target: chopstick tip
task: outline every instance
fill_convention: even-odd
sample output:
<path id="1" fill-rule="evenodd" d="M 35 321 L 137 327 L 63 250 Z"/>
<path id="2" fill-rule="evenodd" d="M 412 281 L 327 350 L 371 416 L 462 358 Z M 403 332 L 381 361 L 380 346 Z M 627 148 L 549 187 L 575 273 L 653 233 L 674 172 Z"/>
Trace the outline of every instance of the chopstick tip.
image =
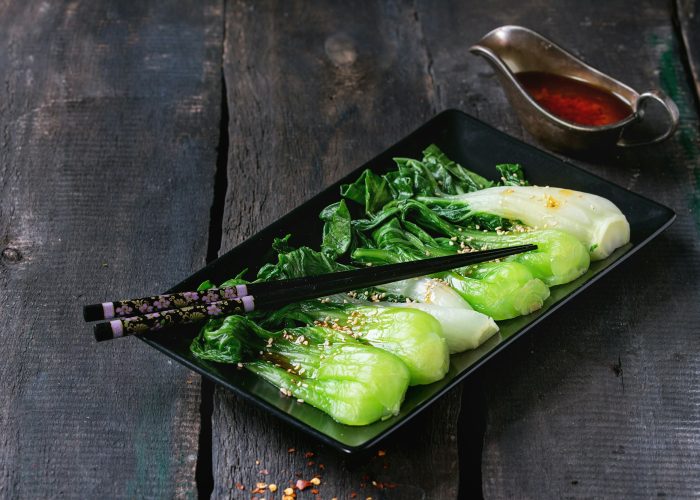
<path id="1" fill-rule="evenodd" d="M 91 321 L 95 321 L 105 319 L 102 304 L 93 304 L 84 306 L 83 311 L 84 320 L 88 322 Z"/>
<path id="2" fill-rule="evenodd" d="M 94 336 L 96 341 L 99 342 L 109 340 L 111 340 L 115 338 L 113 330 L 109 322 L 94 324 Z"/>

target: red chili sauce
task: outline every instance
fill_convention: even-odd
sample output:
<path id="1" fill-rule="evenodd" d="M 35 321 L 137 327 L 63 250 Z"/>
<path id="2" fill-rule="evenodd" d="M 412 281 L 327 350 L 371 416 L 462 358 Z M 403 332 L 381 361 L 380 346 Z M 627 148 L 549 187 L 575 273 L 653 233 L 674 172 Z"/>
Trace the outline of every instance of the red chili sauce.
<path id="1" fill-rule="evenodd" d="M 604 126 L 618 122 L 632 115 L 632 109 L 625 101 L 613 94 L 597 86 L 571 78 L 545 72 L 529 71 L 515 74 L 516 78 L 537 103 L 551 113 L 562 119 L 579 125 L 590 126 Z"/>

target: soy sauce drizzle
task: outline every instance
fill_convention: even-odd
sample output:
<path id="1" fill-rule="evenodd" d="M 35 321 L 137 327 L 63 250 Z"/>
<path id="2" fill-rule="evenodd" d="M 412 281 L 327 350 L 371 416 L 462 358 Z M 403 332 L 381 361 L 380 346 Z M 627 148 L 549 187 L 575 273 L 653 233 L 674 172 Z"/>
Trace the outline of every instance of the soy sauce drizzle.
<path id="1" fill-rule="evenodd" d="M 625 101 L 613 94 L 597 86 L 571 78 L 545 72 L 533 71 L 515 73 L 516 78 L 537 103 L 551 113 L 562 119 L 578 125 L 591 126 L 605 126 L 621 121 L 632 114 L 632 108 Z"/>

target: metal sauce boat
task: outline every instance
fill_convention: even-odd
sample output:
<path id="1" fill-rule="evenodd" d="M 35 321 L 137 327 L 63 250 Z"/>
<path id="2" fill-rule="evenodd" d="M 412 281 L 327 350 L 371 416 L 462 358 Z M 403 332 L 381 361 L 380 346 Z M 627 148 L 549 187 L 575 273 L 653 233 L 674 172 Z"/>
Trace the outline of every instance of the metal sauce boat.
<path id="1" fill-rule="evenodd" d="M 517 26 L 504 26 L 491 31 L 469 50 L 473 53 L 483 56 L 495 70 L 511 104 L 527 131 L 545 146 L 558 151 L 593 151 L 615 147 L 626 147 L 659 142 L 671 136 L 678 126 L 679 114 L 676 104 L 662 92 L 654 90 L 640 94 L 628 86 L 593 68 L 549 40 L 529 29 Z M 566 77 L 590 84 L 617 97 L 629 106 L 630 114 L 620 121 L 601 126 L 580 125 L 563 119 L 544 108 L 526 91 L 515 75 L 522 72 L 541 72 Z M 630 126 L 643 120 L 646 104 L 652 101 L 660 103 L 668 115 L 667 127 L 653 137 L 638 141 L 624 138 L 625 132 Z"/>

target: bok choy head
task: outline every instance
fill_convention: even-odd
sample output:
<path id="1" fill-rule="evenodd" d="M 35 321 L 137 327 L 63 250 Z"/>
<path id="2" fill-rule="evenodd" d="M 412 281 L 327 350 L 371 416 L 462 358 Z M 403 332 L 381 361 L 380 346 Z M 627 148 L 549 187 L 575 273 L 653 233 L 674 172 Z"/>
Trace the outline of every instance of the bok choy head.
<path id="1" fill-rule="evenodd" d="M 496 320 L 507 319 L 532 312 L 542 307 L 544 301 L 549 295 L 549 288 L 531 273 L 525 265 L 512 261 L 480 263 L 463 269 L 464 275 L 456 272 L 446 273 L 439 273 L 438 277 L 444 277 L 445 283 L 455 290 L 476 310 Z M 387 262 L 403 261 L 422 258 L 443 253 L 456 253 L 459 248 L 450 238 L 443 242 L 433 239 L 419 228 L 413 226 L 411 231 L 418 231 L 419 236 L 404 230 L 395 223 L 390 229 L 391 238 L 385 237 L 387 232 L 383 226 L 373 231 L 373 237 L 378 249 L 355 249 L 352 257 L 358 260 L 369 258 L 378 263 L 383 259 Z"/>
<path id="2" fill-rule="evenodd" d="M 327 413 L 338 422 L 349 425 L 363 425 L 398 414 L 410 377 L 408 368 L 395 356 L 386 351 L 364 344 L 341 332 L 317 326 L 302 327 L 275 332 L 267 331 L 246 318 L 239 316 L 229 316 L 222 321 L 211 322 L 192 343 L 191 350 L 198 358 L 226 363 L 242 363 L 245 368 L 257 374 L 280 389 L 283 394 L 297 398 Z"/>
<path id="3" fill-rule="evenodd" d="M 515 262 L 488 262 L 465 268 L 459 272 L 449 272 L 444 274 L 442 278 L 467 300 L 474 309 L 487 315 L 497 320 L 502 320 L 529 314 L 541 308 L 550 294 L 549 288 L 540 280 L 533 277 L 532 273 L 522 264 Z"/>
<path id="4" fill-rule="evenodd" d="M 271 315 L 268 321 L 279 323 L 291 319 L 304 323 L 311 323 L 345 333 L 361 341 L 394 354 L 406 364 L 410 373 L 410 385 L 428 384 L 443 378 L 449 367 L 449 350 L 439 321 L 427 313 L 419 310 L 371 305 L 346 304 L 330 302 L 323 300 L 311 300 L 290 305 Z"/>
<path id="5" fill-rule="evenodd" d="M 437 319 L 440 324 L 450 352 L 452 354 L 476 348 L 498 331 L 498 327 L 492 318 L 473 309 L 463 297 L 442 280 L 428 277 L 422 277 L 381 285 L 378 288 L 409 298 L 407 301 L 393 304 L 384 304 L 393 307 L 414 308 L 425 312 Z"/>
<path id="6" fill-rule="evenodd" d="M 616 249 L 628 243 L 630 239 L 630 229 L 628 221 L 619 209 L 609 200 L 593 194 L 552 187 L 522 186 L 511 186 L 507 187 L 494 187 L 460 195 L 440 197 L 416 197 L 431 208 L 444 211 L 461 209 L 466 212 L 491 214 L 509 219 L 522 221 L 527 226 L 537 229 L 558 229 L 571 234 L 581 241 L 589 251 L 591 260 L 599 260 L 607 257 Z"/>

